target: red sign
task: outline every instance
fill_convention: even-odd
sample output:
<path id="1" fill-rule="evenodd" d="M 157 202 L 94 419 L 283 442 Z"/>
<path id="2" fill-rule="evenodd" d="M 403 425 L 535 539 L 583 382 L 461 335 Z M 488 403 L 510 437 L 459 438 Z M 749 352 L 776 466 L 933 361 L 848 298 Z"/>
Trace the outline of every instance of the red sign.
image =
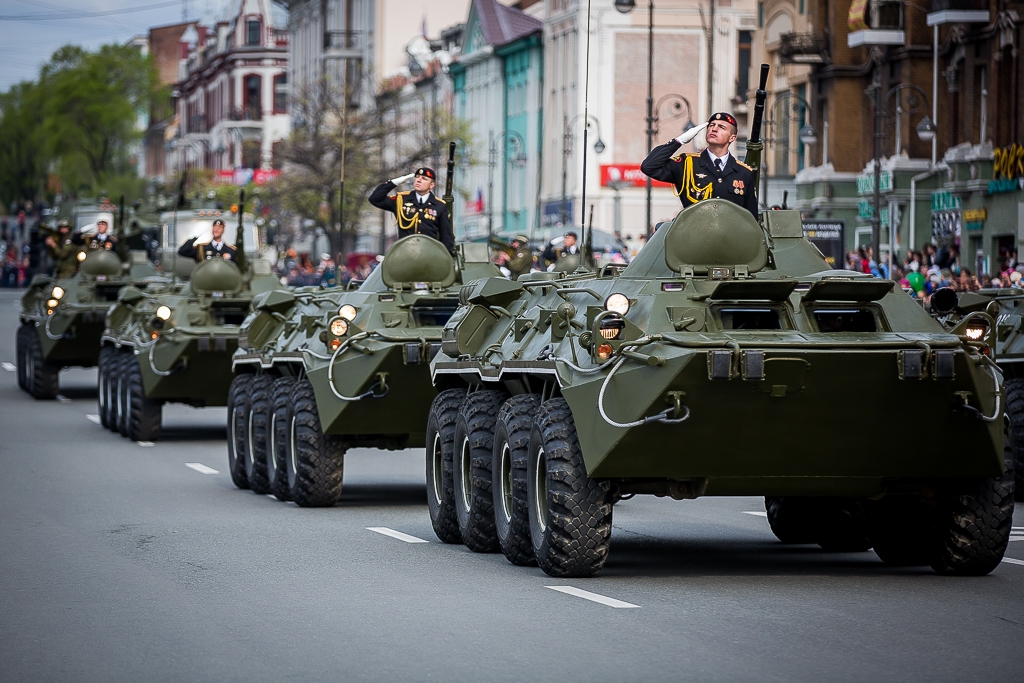
<path id="1" fill-rule="evenodd" d="M 641 172 L 639 164 L 609 164 L 600 166 L 601 178 L 601 186 L 609 186 L 609 183 L 615 181 L 624 181 L 635 187 L 646 187 L 647 176 Z M 668 183 L 656 180 L 652 180 L 652 185 L 662 187 L 672 187 L 671 183 Z"/>
<path id="2" fill-rule="evenodd" d="M 251 182 L 257 185 L 263 185 L 281 176 L 281 171 L 277 170 L 266 171 L 242 168 L 233 170 L 217 170 L 215 178 L 218 182 L 230 183 L 237 185 L 245 185 Z"/>

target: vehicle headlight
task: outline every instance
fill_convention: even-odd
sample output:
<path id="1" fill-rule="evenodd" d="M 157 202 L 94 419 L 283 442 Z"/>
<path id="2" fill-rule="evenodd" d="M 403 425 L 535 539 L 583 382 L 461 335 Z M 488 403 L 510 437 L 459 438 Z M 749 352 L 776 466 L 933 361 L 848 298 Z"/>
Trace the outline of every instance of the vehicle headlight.
<path id="1" fill-rule="evenodd" d="M 612 340 L 617 339 L 625 328 L 625 323 L 623 318 L 610 316 L 601 320 L 599 328 L 600 335 L 607 340 Z"/>
<path id="2" fill-rule="evenodd" d="M 156 315 L 157 319 L 158 318 L 165 321 L 169 319 L 171 315 L 171 310 L 167 305 L 163 305 L 157 308 Z"/>
<path id="3" fill-rule="evenodd" d="M 65 295 L 65 290 L 59 286 L 54 286 L 51 292 L 51 297 L 57 300 L 61 299 Z"/>
<path id="4" fill-rule="evenodd" d="M 350 304 L 344 304 L 339 310 L 339 315 L 346 320 L 351 321 L 355 318 L 357 313 L 357 309 Z"/>
<path id="5" fill-rule="evenodd" d="M 979 324 L 970 324 L 965 329 L 965 334 L 967 338 L 973 341 L 979 341 L 984 337 L 987 331 L 987 325 Z"/>
<path id="6" fill-rule="evenodd" d="M 80 251 L 77 255 L 77 260 L 79 261 L 83 261 L 86 259 L 87 255 L 84 251 Z"/>
<path id="7" fill-rule="evenodd" d="M 330 324 L 330 333 L 336 337 L 342 337 L 348 332 L 348 322 L 341 318 L 334 318 Z"/>
<path id="8" fill-rule="evenodd" d="M 623 316 L 627 313 L 630 307 L 630 303 L 628 297 L 620 293 L 612 293 L 605 301 L 605 309 L 619 314 Z"/>
<path id="9" fill-rule="evenodd" d="M 58 306 L 58 300 L 52 298 L 47 301 L 47 307 L 52 309 Z"/>

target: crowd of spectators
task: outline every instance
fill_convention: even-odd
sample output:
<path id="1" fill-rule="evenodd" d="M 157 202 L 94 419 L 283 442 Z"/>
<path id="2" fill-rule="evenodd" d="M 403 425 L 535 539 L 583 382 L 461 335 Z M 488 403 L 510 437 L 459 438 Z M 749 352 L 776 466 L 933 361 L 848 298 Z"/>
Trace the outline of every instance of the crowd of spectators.
<path id="1" fill-rule="evenodd" d="M 277 267 L 284 283 L 290 286 L 322 286 L 327 287 L 346 286 L 353 280 L 364 281 L 378 262 L 374 260 L 351 269 L 345 264 L 336 264 L 335 260 L 327 253 L 321 254 L 316 266 L 308 254 L 300 254 L 293 248 L 281 253 Z"/>

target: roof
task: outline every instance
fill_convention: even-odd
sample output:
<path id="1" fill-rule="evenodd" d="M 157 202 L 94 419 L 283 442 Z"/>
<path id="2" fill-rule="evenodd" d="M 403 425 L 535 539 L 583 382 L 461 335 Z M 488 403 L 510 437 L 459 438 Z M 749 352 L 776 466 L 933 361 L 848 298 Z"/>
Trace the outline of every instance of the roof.
<path id="1" fill-rule="evenodd" d="M 481 30 L 487 43 L 494 47 L 505 45 L 527 36 L 541 31 L 543 26 L 541 21 L 519 10 L 503 5 L 496 0 L 473 0 Z"/>

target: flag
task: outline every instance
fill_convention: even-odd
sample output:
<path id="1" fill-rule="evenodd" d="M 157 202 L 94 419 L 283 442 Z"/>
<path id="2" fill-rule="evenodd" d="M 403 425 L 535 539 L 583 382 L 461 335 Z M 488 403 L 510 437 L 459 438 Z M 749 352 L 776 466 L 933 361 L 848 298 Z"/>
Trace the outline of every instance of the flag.
<path id="1" fill-rule="evenodd" d="M 467 213 L 479 214 L 484 212 L 484 203 L 482 189 L 479 185 L 477 191 L 475 198 L 470 199 L 466 204 L 466 209 Z"/>
<path id="2" fill-rule="evenodd" d="M 427 20 L 425 14 L 423 16 L 421 30 L 421 34 L 423 38 L 427 38 Z"/>

